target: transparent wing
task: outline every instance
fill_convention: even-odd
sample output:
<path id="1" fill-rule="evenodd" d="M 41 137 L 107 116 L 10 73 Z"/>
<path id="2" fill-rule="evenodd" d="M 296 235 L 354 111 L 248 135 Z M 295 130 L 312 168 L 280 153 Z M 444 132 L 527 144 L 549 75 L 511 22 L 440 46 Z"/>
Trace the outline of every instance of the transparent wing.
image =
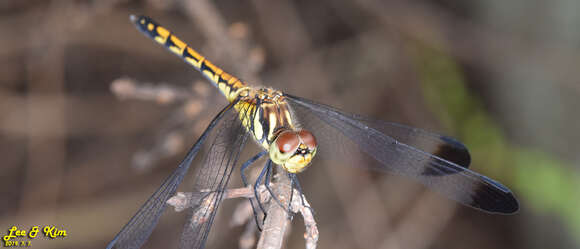
<path id="1" fill-rule="evenodd" d="M 180 248 L 203 248 L 225 191 L 231 175 L 249 135 L 245 128 L 239 120 L 238 115 L 229 115 L 225 117 L 222 123 L 217 130 L 202 166 L 198 168 L 195 176 L 194 183 L 193 193 L 205 192 L 208 193 L 199 200 L 193 200 L 189 203 L 199 203 L 190 210 L 181 238 Z M 253 115 L 245 109 L 240 109 L 239 115 Z"/>
<path id="2" fill-rule="evenodd" d="M 517 212 L 519 204 L 509 189 L 494 180 L 467 169 L 469 162 L 469 155 L 466 148 L 460 143 L 452 139 L 401 125 L 370 120 L 354 115 L 345 113 L 331 107 L 298 97 L 286 95 L 288 102 L 291 106 L 296 117 L 304 128 L 311 130 L 319 142 L 319 148 L 321 152 L 326 148 L 348 147 L 347 149 L 336 153 L 348 154 L 355 150 L 362 152 L 379 163 L 360 164 L 359 166 L 375 170 L 394 173 L 414 179 L 437 192 L 462 204 L 481 210 L 493 213 L 503 213 L 507 214 Z"/>
<path id="3" fill-rule="evenodd" d="M 142 206 L 138 211 L 106 247 L 107 249 L 116 248 L 129 249 L 140 248 L 150 235 L 158 221 L 166 206 L 166 201 L 175 194 L 178 186 L 182 181 L 189 168 L 191 163 L 212 131 L 217 126 L 224 127 L 224 121 L 228 121 L 233 117 L 237 117 L 232 103 L 225 108 L 214 118 L 201 136 L 189 151 L 178 167 L 162 184 L 156 191 Z"/>
<path id="4" fill-rule="evenodd" d="M 399 142 L 414 147 L 430 154 L 454 163 L 461 167 L 468 168 L 471 161 L 471 158 L 468 149 L 460 142 L 453 138 L 425 131 L 421 129 L 408 126 L 396 123 L 374 120 L 352 114 L 349 114 L 351 118 L 365 124 L 374 129 L 397 140 Z M 435 174 L 436 172 L 431 172 Z"/>

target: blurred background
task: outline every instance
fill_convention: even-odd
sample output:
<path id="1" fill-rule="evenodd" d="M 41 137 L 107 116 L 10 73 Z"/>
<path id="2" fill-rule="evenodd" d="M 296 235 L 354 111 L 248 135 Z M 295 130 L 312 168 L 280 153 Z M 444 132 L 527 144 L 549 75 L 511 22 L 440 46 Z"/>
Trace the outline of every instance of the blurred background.
<path id="1" fill-rule="evenodd" d="M 143 1 L 115 0 L 87 1 L 1 0 L 0 5 L 0 228 L 3 236 L 11 226 L 54 225 L 67 231 L 67 238 L 51 240 L 39 237 L 31 241 L 31 248 L 103 248 L 172 171 L 209 122 L 227 102 L 212 86 L 186 64 L 138 32 L 129 21 L 129 14 L 145 14 L 154 18 L 224 69 L 251 84 L 269 86 L 373 118 L 398 122 L 452 136 L 464 142 L 472 153 L 472 169 L 505 183 L 520 200 L 521 211 L 513 216 L 489 215 L 456 204 L 407 179 L 338 165 L 316 164 L 299 176 L 304 192 L 314 208 L 320 234 L 318 248 L 580 248 L 580 116 L 578 112 L 580 89 L 577 73 L 580 63 L 580 2 L 563 0 L 547 1 L 376 0 L 316 1 L 147 0 Z M 234 208 L 245 200 L 224 200 L 206 248 L 235 248 L 245 226 L 229 226 Z M 185 217 L 169 208 L 144 248 L 176 248 Z M 285 248 L 304 248 L 302 218 L 296 216 Z M 241 187 L 237 170 L 229 186 Z M 189 174 L 181 189 L 187 191 L 192 178 Z"/>

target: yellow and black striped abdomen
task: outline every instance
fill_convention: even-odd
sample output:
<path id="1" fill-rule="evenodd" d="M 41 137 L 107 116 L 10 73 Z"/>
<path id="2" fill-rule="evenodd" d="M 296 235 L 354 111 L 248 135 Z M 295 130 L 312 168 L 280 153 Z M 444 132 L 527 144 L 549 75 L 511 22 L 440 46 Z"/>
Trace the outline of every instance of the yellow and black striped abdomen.
<path id="1" fill-rule="evenodd" d="M 218 88 L 226 97 L 230 102 L 234 101 L 240 94 L 240 93 L 248 88 L 243 82 L 227 73 L 207 60 L 184 42 L 175 36 L 167 29 L 157 23 L 147 16 L 133 16 L 132 14 L 131 19 L 135 24 L 139 30 L 158 43 L 162 45 L 172 52 L 180 57 L 199 71 L 208 79 L 215 84 Z"/>

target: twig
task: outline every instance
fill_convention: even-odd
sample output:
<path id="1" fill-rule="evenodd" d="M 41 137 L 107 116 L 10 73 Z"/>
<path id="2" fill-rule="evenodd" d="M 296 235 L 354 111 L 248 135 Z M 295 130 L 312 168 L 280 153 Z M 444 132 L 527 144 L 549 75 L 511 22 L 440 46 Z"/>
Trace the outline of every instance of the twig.
<path id="1" fill-rule="evenodd" d="M 154 101 L 160 104 L 170 104 L 179 101 L 183 101 L 194 96 L 191 92 L 172 85 L 162 84 L 140 83 L 132 79 L 125 77 L 112 81 L 110 88 L 113 93 L 120 99 L 134 99 Z"/>
<path id="2" fill-rule="evenodd" d="M 297 197 L 292 200 L 291 207 L 292 212 L 299 212 L 303 217 L 305 228 L 305 232 L 304 236 L 306 245 L 306 249 L 315 249 L 317 246 L 317 242 L 319 237 L 319 233 L 316 222 L 314 218 L 314 214 L 310 205 L 303 194 L 302 197 L 299 192 L 295 188 L 293 195 Z"/>
<path id="3" fill-rule="evenodd" d="M 275 201 L 269 201 L 267 208 L 267 214 L 262 233 L 258 242 L 257 249 L 278 249 L 282 247 L 284 236 L 289 225 L 289 219 L 288 212 Z M 290 184 L 290 180 L 287 174 L 278 166 L 273 178 L 272 190 L 282 204 L 287 208 L 291 191 Z"/>
<path id="4" fill-rule="evenodd" d="M 297 190 L 293 189 L 293 199 L 288 207 L 288 201 L 290 197 L 290 181 L 286 173 L 282 169 L 278 169 L 278 173 L 275 174 L 271 188 L 283 205 L 290 208 L 290 210 L 281 207 L 277 202 L 273 201 L 264 185 L 258 186 L 258 195 L 262 203 L 266 204 L 267 214 L 257 248 L 263 248 L 276 249 L 281 248 L 286 234 L 289 227 L 290 216 L 288 211 L 295 213 L 299 213 L 303 216 L 306 231 L 304 236 L 307 249 L 316 249 L 319 234 L 312 210 L 305 196 L 300 194 Z M 167 201 L 167 204 L 172 205 L 177 213 L 191 207 L 195 207 L 199 210 L 207 210 L 213 208 L 211 203 L 205 203 L 202 201 L 213 198 L 203 198 L 214 193 L 207 191 L 201 192 L 179 192 Z M 240 248 L 251 248 L 255 243 L 255 239 L 253 235 L 256 230 L 256 226 L 252 219 L 247 218 L 252 215 L 248 208 L 248 203 L 245 203 L 245 207 L 235 211 L 231 225 L 238 225 L 248 222 L 246 230 L 240 239 Z M 225 191 L 223 199 L 242 198 L 254 198 L 254 189 L 250 185 L 249 187 L 229 189 Z"/>
<path id="5" fill-rule="evenodd" d="M 167 204 L 173 206 L 176 212 L 180 212 L 187 208 L 193 207 L 199 204 L 198 201 L 207 194 L 214 194 L 207 191 L 203 191 L 201 192 L 179 192 L 174 196 L 167 200 Z M 225 191 L 223 199 L 242 198 L 250 198 L 254 197 L 253 189 L 250 187 L 241 188 L 229 189 Z"/>

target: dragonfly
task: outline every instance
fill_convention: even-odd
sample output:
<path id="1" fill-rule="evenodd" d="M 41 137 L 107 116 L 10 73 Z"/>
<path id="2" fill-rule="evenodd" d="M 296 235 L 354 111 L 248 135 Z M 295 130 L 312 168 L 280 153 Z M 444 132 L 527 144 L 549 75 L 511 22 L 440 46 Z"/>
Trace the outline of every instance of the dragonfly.
<path id="1" fill-rule="evenodd" d="M 407 177 L 448 198 L 466 206 L 485 212 L 497 214 L 512 214 L 518 211 L 519 203 L 511 191 L 501 183 L 468 169 L 471 159 L 468 149 L 462 143 L 450 137 L 395 123 L 380 121 L 344 112 L 333 107 L 266 87 L 253 87 L 220 69 L 168 30 L 149 17 L 131 15 L 131 20 L 141 32 L 184 60 L 209 80 L 225 97 L 229 104 L 220 111 L 193 145 L 179 165 L 143 205 L 107 246 L 107 248 L 139 248 L 144 244 L 152 232 L 166 206 L 167 200 L 175 195 L 178 186 L 182 181 L 192 162 L 203 146 L 209 146 L 202 165 L 196 169 L 194 181 L 192 203 L 197 203 L 191 209 L 181 237 L 180 248 L 203 248 L 234 168 L 239 164 L 241 150 L 253 139 L 261 150 L 253 157 L 241 164 L 242 182 L 247 185 L 244 171 L 261 158 L 266 158 L 266 163 L 253 186 L 264 183 L 267 187 L 273 164 L 281 166 L 291 178 L 291 188 L 301 191 L 296 175 L 309 167 L 317 154 L 335 156 L 343 153 L 360 155 L 368 159 L 369 163 L 359 163 L 358 167 Z M 340 153 L 332 149 L 343 149 Z"/>

